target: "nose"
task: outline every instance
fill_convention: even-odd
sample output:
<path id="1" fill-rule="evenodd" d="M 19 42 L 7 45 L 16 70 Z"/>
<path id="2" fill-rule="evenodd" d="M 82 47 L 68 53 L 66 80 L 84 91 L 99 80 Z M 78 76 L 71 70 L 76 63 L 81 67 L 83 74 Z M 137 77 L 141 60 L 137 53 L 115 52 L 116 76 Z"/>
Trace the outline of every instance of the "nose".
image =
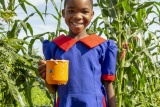
<path id="1" fill-rule="evenodd" d="M 81 20 L 82 18 L 82 17 L 81 13 L 76 13 L 75 15 L 74 13 L 74 18 L 77 20 Z"/>

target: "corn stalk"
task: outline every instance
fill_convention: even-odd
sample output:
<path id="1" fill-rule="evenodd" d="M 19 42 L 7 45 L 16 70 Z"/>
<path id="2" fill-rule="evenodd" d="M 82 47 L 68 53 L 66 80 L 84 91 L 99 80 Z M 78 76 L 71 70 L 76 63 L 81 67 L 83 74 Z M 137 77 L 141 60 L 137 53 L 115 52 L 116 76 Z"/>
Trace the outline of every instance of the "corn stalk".
<path id="1" fill-rule="evenodd" d="M 104 27 L 98 28 L 98 32 L 105 35 L 108 39 L 112 39 L 116 42 L 119 49 L 117 64 L 117 71 L 115 85 L 116 94 L 117 102 L 118 107 L 134 107 L 139 105 L 147 107 L 148 106 L 158 105 L 158 102 L 156 103 L 149 99 L 149 95 L 151 98 L 151 93 L 155 92 L 159 94 L 159 89 L 160 85 L 155 86 L 151 85 L 156 83 L 160 80 L 158 71 L 157 64 L 159 60 L 153 57 L 160 56 L 159 48 L 160 50 L 160 40 L 158 35 L 160 30 L 150 31 L 149 27 L 152 25 L 160 26 L 159 17 L 160 13 L 159 12 L 159 8 L 160 4 L 157 2 L 145 2 L 141 3 L 134 0 L 97 0 L 98 5 L 101 9 L 102 15 L 99 19 L 103 19 L 100 25 L 104 24 Z M 151 14 L 156 16 L 149 21 L 148 20 Z M 147 90 L 146 88 L 150 86 L 155 88 Z M 154 94 L 153 99 L 156 98 L 156 94 Z M 152 10 L 156 8 L 156 11 Z"/>

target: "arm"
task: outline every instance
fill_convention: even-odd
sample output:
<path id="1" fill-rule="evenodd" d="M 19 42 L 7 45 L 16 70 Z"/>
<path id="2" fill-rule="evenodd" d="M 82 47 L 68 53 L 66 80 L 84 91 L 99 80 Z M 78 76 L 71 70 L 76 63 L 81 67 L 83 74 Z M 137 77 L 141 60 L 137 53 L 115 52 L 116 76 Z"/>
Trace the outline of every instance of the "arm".
<path id="1" fill-rule="evenodd" d="M 50 93 L 55 94 L 56 93 L 56 89 L 55 91 L 56 87 L 55 85 L 48 84 L 45 80 L 45 84 Z"/>
<path id="2" fill-rule="evenodd" d="M 103 83 L 105 87 L 107 94 L 108 101 L 109 105 L 108 103 L 109 107 L 116 107 L 116 100 L 114 91 L 112 83 L 112 81 L 104 81 Z"/>
<path id="3" fill-rule="evenodd" d="M 102 47 L 103 52 L 102 55 L 102 76 L 103 84 L 105 87 L 107 94 L 108 103 L 109 107 L 116 107 L 116 100 L 114 91 L 112 83 L 115 79 L 116 71 L 116 64 L 117 56 L 118 48 L 115 43 L 114 41 L 110 40 L 109 39 L 106 43 L 105 45 L 104 43 L 104 47 Z"/>
<path id="4" fill-rule="evenodd" d="M 41 77 L 41 78 L 45 80 L 45 84 L 50 93 L 55 94 L 56 93 L 55 90 L 56 86 L 49 84 L 46 82 L 46 62 L 44 60 L 40 60 L 39 63 L 38 72 Z"/>

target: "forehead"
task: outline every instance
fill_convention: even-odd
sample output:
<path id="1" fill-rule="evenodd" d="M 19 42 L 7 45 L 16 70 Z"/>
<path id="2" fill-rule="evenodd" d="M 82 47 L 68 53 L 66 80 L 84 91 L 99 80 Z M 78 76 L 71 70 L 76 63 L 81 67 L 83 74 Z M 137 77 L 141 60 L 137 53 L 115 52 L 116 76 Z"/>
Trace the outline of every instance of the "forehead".
<path id="1" fill-rule="evenodd" d="M 64 3 L 64 7 L 65 7 L 68 6 L 66 7 L 71 6 L 87 6 L 88 8 L 93 6 L 92 0 L 65 0 Z"/>

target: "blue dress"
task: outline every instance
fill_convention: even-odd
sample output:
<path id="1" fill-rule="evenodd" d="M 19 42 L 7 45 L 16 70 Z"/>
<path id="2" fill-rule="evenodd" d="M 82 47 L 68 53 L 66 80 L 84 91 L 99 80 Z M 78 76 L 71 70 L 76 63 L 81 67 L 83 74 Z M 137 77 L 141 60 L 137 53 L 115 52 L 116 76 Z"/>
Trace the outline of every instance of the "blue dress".
<path id="1" fill-rule="evenodd" d="M 56 105 L 59 107 L 105 107 L 107 106 L 104 85 L 103 87 L 102 80 L 107 81 L 114 81 L 115 77 L 116 65 L 116 58 L 118 49 L 114 41 L 110 40 L 106 40 L 94 34 L 93 34 L 79 40 L 78 40 L 68 37 L 64 35 L 61 35 L 52 41 L 45 40 L 43 43 L 43 52 L 46 60 L 54 59 L 63 60 L 69 60 L 69 79 L 66 85 L 58 85 L 58 101 Z"/>

